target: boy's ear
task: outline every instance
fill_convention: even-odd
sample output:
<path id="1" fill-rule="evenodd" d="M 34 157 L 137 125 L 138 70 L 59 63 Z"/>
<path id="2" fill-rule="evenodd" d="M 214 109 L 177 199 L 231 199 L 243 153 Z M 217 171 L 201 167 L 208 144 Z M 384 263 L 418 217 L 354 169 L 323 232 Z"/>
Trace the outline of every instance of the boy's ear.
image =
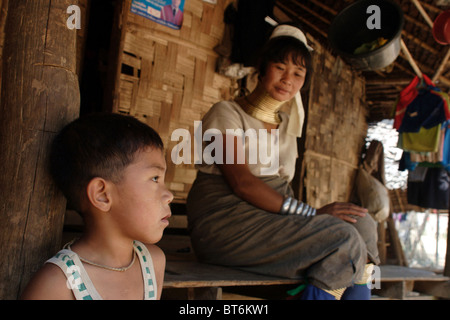
<path id="1" fill-rule="evenodd" d="M 109 187 L 107 181 L 101 178 L 97 177 L 92 179 L 89 183 L 87 187 L 87 196 L 91 205 L 104 212 L 109 212 L 111 205 L 111 199 L 109 191 Z"/>

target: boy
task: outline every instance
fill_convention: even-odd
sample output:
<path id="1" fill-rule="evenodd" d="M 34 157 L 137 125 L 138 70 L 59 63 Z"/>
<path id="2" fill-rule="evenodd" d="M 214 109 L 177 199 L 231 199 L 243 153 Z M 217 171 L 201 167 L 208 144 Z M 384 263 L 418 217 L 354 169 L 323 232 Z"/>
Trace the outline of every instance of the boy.
<path id="1" fill-rule="evenodd" d="M 161 138 L 153 129 L 134 118 L 117 114 L 95 114 L 76 120 L 64 128 L 54 140 L 50 156 L 50 171 L 56 183 L 68 200 L 68 205 L 82 215 L 86 229 L 81 237 L 68 245 L 42 267 L 32 279 L 23 294 L 22 299 L 159 299 L 161 295 L 165 264 L 164 252 L 153 244 L 159 241 L 171 215 L 169 204 L 173 200 L 173 196 L 164 185 L 166 166 Z"/>

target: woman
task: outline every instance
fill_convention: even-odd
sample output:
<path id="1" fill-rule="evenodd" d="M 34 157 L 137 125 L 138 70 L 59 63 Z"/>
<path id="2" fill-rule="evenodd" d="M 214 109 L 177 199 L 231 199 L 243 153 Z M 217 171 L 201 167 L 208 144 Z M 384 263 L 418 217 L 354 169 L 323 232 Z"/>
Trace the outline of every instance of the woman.
<path id="1" fill-rule="evenodd" d="M 223 101 L 215 104 L 203 119 L 202 130 L 217 129 L 223 134 L 223 161 L 198 166 L 198 174 L 187 200 L 189 228 L 194 249 L 199 259 L 204 262 L 236 267 L 263 274 L 293 278 L 306 277 L 308 284 L 302 295 L 302 299 L 340 299 L 346 288 L 358 283 L 367 283 L 367 277 L 363 278 L 366 262 L 379 263 L 376 245 L 376 225 L 364 209 L 350 203 L 333 203 L 317 210 L 293 198 L 293 193 L 289 184 L 294 175 L 297 153 L 296 140 L 301 134 L 303 111 L 299 90 L 309 81 L 312 68 L 310 48 L 301 29 L 288 25 L 281 25 L 276 28 L 261 55 L 257 88 L 249 95 L 235 101 Z M 271 163 L 249 160 L 255 141 L 262 147 L 269 147 L 272 156 Z M 271 132 L 256 139 L 242 138 L 242 132 Z M 280 111 L 281 105 L 290 100 L 294 101 L 289 115 Z M 366 297 L 371 294 L 367 286 L 359 286 L 356 298 L 363 298 L 359 294 L 362 289 Z M 268 169 L 273 163 L 277 164 L 277 170 L 267 175 Z M 355 289 L 347 289 L 346 296 L 354 295 Z M 364 238 L 356 230 L 361 227 Z M 247 157 L 242 162 L 242 153 Z"/>

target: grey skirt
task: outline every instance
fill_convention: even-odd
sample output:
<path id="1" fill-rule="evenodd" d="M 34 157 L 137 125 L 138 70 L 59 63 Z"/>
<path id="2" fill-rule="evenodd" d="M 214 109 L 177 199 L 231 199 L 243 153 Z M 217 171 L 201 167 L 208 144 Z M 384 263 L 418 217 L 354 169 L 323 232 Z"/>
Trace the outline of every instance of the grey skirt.
<path id="1" fill-rule="evenodd" d="M 376 224 L 369 215 L 358 220 L 357 224 L 351 224 L 326 214 L 313 217 L 287 216 L 270 213 L 253 206 L 235 195 L 229 187 L 223 177 L 219 175 L 206 174 L 199 172 L 187 199 L 188 226 L 194 251 L 199 260 L 203 262 L 233 267 L 257 273 L 289 278 L 306 278 L 308 282 L 320 288 L 329 290 L 347 287 L 358 281 L 362 277 L 364 267 L 368 258 L 378 264 L 377 237 Z M 293 195 L 288 182 L 278 177 L 264 177 L 263 181 L 283 195 Z"/>

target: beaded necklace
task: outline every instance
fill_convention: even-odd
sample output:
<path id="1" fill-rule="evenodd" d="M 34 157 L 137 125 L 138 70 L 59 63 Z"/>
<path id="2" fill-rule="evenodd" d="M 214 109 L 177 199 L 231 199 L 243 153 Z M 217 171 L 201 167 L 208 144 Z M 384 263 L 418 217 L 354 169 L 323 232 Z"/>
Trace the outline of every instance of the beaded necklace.
<path id="1" fill-rule="evenodd" d="M 131 262 L 128 266 L 124 267 L 116 268 L 117 267 L 112 267 L 96 263 L 92 261 L 85 259 L 78 255 L 79 259 L 83 262 L 90 265 L 108 270 L 113 271 L 120 272 L 124 272 L 131 268 L 134 264 L 136 256 L 136 254 L 133 249 L 133 257 Z M 71 246 L 75 240 L 73 240 L 65 246 L 68 249 L 72 251 Z"/>

